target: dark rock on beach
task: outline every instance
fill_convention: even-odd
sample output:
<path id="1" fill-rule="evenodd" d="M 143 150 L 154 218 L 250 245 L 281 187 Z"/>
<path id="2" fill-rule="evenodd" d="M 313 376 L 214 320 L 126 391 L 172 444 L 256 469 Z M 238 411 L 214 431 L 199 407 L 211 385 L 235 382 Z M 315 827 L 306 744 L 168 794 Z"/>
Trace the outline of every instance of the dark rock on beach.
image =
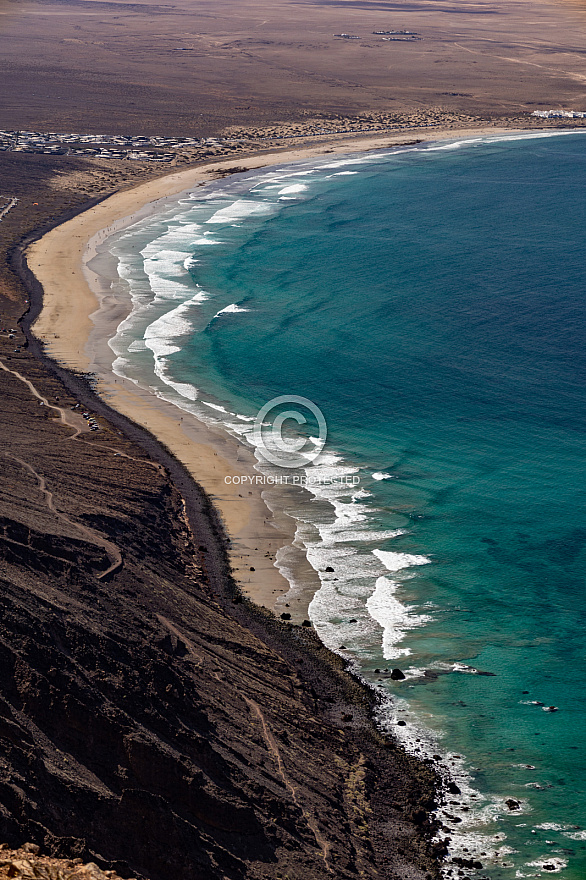
<path id="1" fill-rule="evenodd" d="M 404 680 L 405 676 L 403 672 L 400 669 L 396 668 L 394 669 L 393 669 L 390 675 L 390 678 L 395 681 Z"/>
<path id="2" fill-rule="evenodd" d="M 452 863 L 459 866 L 463 868 L 474 869 L 483 869 L 483 863 L 478 860 L 472 858 L 460 857 L 452 857 Z"/>

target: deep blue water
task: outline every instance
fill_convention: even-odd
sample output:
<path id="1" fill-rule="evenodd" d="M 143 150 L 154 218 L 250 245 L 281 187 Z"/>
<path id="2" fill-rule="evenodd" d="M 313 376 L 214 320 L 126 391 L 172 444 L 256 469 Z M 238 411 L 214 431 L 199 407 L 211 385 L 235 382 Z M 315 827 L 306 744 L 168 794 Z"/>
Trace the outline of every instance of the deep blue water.
<path id="1" fill-rule="evenodd" d="M 447 807 L 454 849 L 494 854 L 484 870 L 493 878 L 548 876 L 554 870 L 573 880 L 586 876 L 585 560 L 584 438 L 586 425 L 586 208 L 586 136 L 573 134 L 538 138 L 500 139 L 309 163 L 236 177 L 201 192 L 109 241 L 136 307 L 114 342 L 118 372 L 163 390 L 171 400 L 202 414 L 191 385 L 203 399 L 225 407 L 224 420 L 234 426 L 236 412 L 249 417 L 278 394 L 302 395 L 321 407 L 330 431 L 318 475 L 353 473 L 361 482 L 353 490 L 322 486 L 290 508 L 299 522 L 298 539 L 323 580 L 309 612 L 325 643 L 358 661 L 365 677 L 396 698 L 380 717 L 413 748 L 447 756 L 465 794 Z M 407 673 L 405 682 L 392 682 L 378 671 L 399 666 Z M 505 801 L 518 800 L 522 809 L 511 811 Z"/>

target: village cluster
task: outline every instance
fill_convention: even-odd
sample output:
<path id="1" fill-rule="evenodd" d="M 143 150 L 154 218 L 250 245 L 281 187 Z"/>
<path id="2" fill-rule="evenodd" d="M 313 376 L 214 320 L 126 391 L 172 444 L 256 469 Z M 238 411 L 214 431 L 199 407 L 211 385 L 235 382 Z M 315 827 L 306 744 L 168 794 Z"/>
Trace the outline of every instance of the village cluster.
<path id="1" fill-rule="evenodd" d="M 27 131 L 10 131 L 0 130 L 0 151 L 7 151 L 27 153 L 41 153 L 59 155 L 74 155 L 107 159 L 124 159 L 159 162 L 170 162 L 175 158 L 177 150 L 219 146 L 216 138 L 201 139 L 188 137 L 178 138 L 110 135 L 90 135 L 70 133 Z"/>
<path id="2" fill-rule="evenodd" d="M 550 110 L 542 111 L 537 110 L 532 112 L 531 116 L 542 118 L 575 118 L 586 118 L 586 112 L 578 111 Z"/>
<path id="3" fill-rule="evenodd" d="M 365 114 L 354 117 L 344 117 L 334 113 L 330 119 L 310 120 L 294 123 L 285 123 L 269 128 L 248 128 L 232 126 L 227 136 L 206 138 L 89 134 L 54 132 L 0 130 L 0 152 L 5 151 L 34 154 L 65 155 L 108 160 L 135 160 L 144 162 L 180 164 L 214 156 L 225 155 L 262 141 L 308 139 L 339 134 L 354 134 L 381 131 L 410 130 L 477 121 L 475 117 L 438 108 L 414 113 L 391 113 Z M 530 116 L 546 119 L 586 119 L 586 112 L 561 110 L 534 110 Z M 376 34 L 397 34 L 382 39 L 417 39 L 419 35 L 409 31 L 381 31 Z M 9 198 L 0 201 L 0 219 L 16 204 L 16 200 Z M 338 34 L 339 38 L 352 38 L 346 34 Z"/>

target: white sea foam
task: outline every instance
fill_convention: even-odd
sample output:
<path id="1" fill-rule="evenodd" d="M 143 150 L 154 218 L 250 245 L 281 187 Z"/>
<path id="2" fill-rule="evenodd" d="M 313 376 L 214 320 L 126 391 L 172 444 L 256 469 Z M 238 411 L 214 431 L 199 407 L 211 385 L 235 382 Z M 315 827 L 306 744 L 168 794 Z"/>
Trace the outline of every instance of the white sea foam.
<path id="1" fill-rule="evenodd" d="M 367 608 L 370 614 L 379 624 L 383 629 L 382 649 L 384 659 L 389 660 L 409 655 L 412 651 L 407 647 L 398 649 L 397 645 L 405 638 L 407 631 L 420 626 L 432 619 L 429 615 L 415 613 L 412 609 L 397 600 L 395 594 L 400 584 L 386 577 L 378 577 L 375 590 L 366 603 Z M 405 556 L 408 554 L 395 554 Z"/>
<path id="2" fill-rule="evenodd" d="M 545 138 L 556 137 L 571 135 L 586 134 L 585 130 L 573 129 L 549 131 L 539 131 L 523 133 L 517 133 L 509 135 L 497 135 L 488 137 L 484 139 L 484 143 L 498 143 L 519 140 L 541 139 Z"/>
<path id="3" fill-rule="evenodd" d="M 307 185 L 303 184 L 292 184 L 284 188 L 279 191 L 279 196 L 295 194 L 304 192 L 308 189 Z"/>
<path id="4" fill-rule="evenodd" d="M 190 300 L 162 315 L 145 328 L 144 339 L 145 344 L 158 358 L 181 350 L 172 340 L 189 335 L 192 329 L 192 324 L 188 316 L 194 301 Z"/>
<path id="5" fill-rule="evenodd" d="M 574 832 L 564 831 L 563 836 L 569 839 L 577 841 L 581 841 L 586 840 L 586 830 L 582 830 L 578 831 L 572 831 Z"/>
<path id="6" fill-rule="evenodd" d="M 145 351 L 147 347 L 143 339 L 141 340 L 136 340 L 131 343 L 128 347 L 127 352 L 132 353 L 141 351 Z"/>
<path id="7" fill-rule="evenodd" d="M 165 383 L 168 386 L 175 390 L 181 397 L 191 401 L 197 400 L 199 396 L 199 392 L 197 388 L 191 384 L 178 382 L 175 381 L 169 377 L 164 367 L 162 366 L 158 369 L 157 374 Z M 175 398 L 170 401 L 177 405 L 179 403 Z M 165 397 L 162 394 L 158 396 Z"/>
<path id="8" fill-rule="evenodd" d="M 426 153 L 458 150 L 464 147 L 482 144 L 495 144 L 509 142 L 557 137 L 566 135 L 585 134 L 586 132 L 575 129 L 570 130 L 519 132 L 512 132 L 508 134 L 479 137 L 463 139 L 452 142 L 444 143 L 433 142 L 428 145 L 421 145 L 408 152 L 414 151 Z M 396 152 L 407 152 L 403 150 Z"/>
<path id="9" fill-rule="evenodd" d="M 374 472 L 371 477 L 377 481 L 389 480 L 394 479 L 394 475 L 388 473 L 382 472 Z"/>
<path id="10" fill-rule="evenodd" d="M 269 203 L 240 199 L 227 206 L 221 208 L 212 215 L 206 222 L 209 224 L 225 224 L 244 219 L 245 217 L 268 215 L 274 210 L 273 206 Z"/>
<path id="11" fill-rule="evenodd" d="M 317 500 L 326 501 L 332 506 L 335 516 L 334 521 L 313 517 L 314 529 L 309 528 L 304 537 L 306 553 L 314 569 L 319 573 L 322 585 L 314 596 L 309 609 L 310 617 L 322 641 L 335 651 L 348 640 L 354 651 L 360 652 L 361 646 L 369 654 L 382 627 L 385 657 L 398 656 L 400 652 L 393 646 L 404 637 L 406 630 L 424 623 L 428 617 L 402 605 L 394 595 L 397 585 L 381 576 L 381 560 L 367 549 L 373 541 L 390 540 L 404 534 L 404 529 L 384 530 L 373 528 L 372 517 L 378 512 L 372 506 L 361 502 L 371 494 L 357 490 L 348 502 L 348 489 L 311 485 L 310 490 Z M 344 465 L 340 457 L 329 454 L 318 459 L 318 472 L 324 475 L 349 474 L 356 470 Z M 402 567 L 408 567 L 412 560 L 410 554 L 401 554 Z M 295 511 L 296 518 L 304 517 L 304 511 Z M 307 471 L 310 476 L 314 468 Z"/>
<path id="12" fill-rule="evenodd" d="M 213 402 L 207 401 L 202 401 L 206 406 L 220 412 L 224 413 L 228 413 L 228 410 L 224 407 L 220 405 L 212 403 Z"/>
<path id="13" fill-rule="evenodd" d="M 191 303 L 200 303 L 206 301 L 210 298 L 211 294 L 204 290 L 200 290 L 200 291 L 190 299 Z"/>
<path id="14" fill-rule="evenodd" d="M 120 356 L 115 358 L 112 364 L 112 371 L 117 375 L 121 376 L 121 377 L 126 375 L 125 370 L 129 363 L 128 359 Z"/>
<path id="15" fill-rule="evenodd" d="M 559 873 L 568 865 L 568 859 L 558 856 L 543 856 L 533 861 L 525 863 L 527 867 L 533 867 L 546 870 L 548 874 Z"/>
<path id="16" fill-rule="evenodd" d="M 468 674 L 474 675 L 478 674 L 478 670 L 476 668 L 466 664 L 456 662 L 451 665 L 451 671 L 455 673 Z"/>
<path id="17" fill-rule="evenodd" d="M 166 249 L 160 246 L 160 239 L 154 247 L 151 245 L 147 246 L 142 252 L 146 264 L 151 263 L 157 263 L 162 270 L 169 269 L 173 271 L 180 267 L 183 268 L 184 261 L 190 257 L 191 253 L 188 251 L 173 249 Z"/>
<path id="18" fill-rule="evenodd" d="M 368 164 L 370 162 L 374 159 L 379 158 L 379 154 L 369 154 L 368 156 L 364 155 L 356 157 L 341 158 L 340 160 L 333 162 L 329 162 L 328 164 L 320 165 L 320 170 L 329 170 L 343 168 L 347 166 Z"/>
<path id="19" fill-rule="evenodd" d="M 461 792 L 457 798 L 458 804 L 444 804 L 437 812 L 437 816 L 449 830 L 450 844 L 450 856 L 478 859 L 484 863 L 493 862 L 502 863 L 514 850 L 505 844 L 506 836 L 505 832 L 492 833 L 488 831 L 503 814 L 503 800 L 495 795 L 481 796 L 474 786 L 474 782 L 463 756 L 444 751 L 441 744 L 444 734 L 425 725 L 421 718 L 414 714 L 408 701 L 395 695 L 391 696 L 382 684 L 373 684 L 379 695 L 379 706 L 376 712 L 377 725 L 385 732 L 399 741 L 408 752 L 422 758 L 444 753 L 439 761 L 436 756 L 435 767 L 441 776 L 457 784 Z M 446 827 L 438 833 L 438 839 L 446 836 Z M 453 877 L 448 868 L 443 876 Z M 398 726 L 398 720 L 406 721 L 405 726 Z M 461 820 L 455 822 L 449 816 Z"/>
<path id="20" fill-rule="evenodd" d="M 566 824 L 562 824 L 550 822 L 545 822 L 534 826 L 537 830 L 554 831 L 560 832 L 569 830 L 572 826 Z M 519 766 L 525 766 L 523 765 L 516 765 Z"/>
<path id="21" fill-rule="evenodd" d="M 249 312 L 250 310 L 239 306 L 235 303 L 234 303 L 227 306 L 218 312 L 214 316 L 215 319 L 222 315 L 227 314 L 242 313 Z"/>
<path id="22" fill-rule="evenodd" d="M 464 146 L 470 145 L 483 142 L 483 138 L 470 138 L 468 139 L 445 143 L 435 143 L 429 146 L 423 147 L 421 151 L 424 152 L 436 152 L 456 150 Z"/>
<path id="23" fill-rule="evenodd" d="M 180 340 L 193 332 L 194 309 L 208 297 L 203 290 L 199 292 L 186 301 L 166 312 L 146 326 L 144 333 L 144 346 L 152 351 L 154 358 L 154 371 L 156 376 L 167 386 L 173 389 L 180 397 L 190 401 L 195 401 L 199 394 L 198 389 L 189 383 L 177 382 L 169 373 L 166 358 L 171 355 L 181 350 Z"/>
<path id="24" fill-rule="evenodd" d="M 372 590 L 371 584 L 380 571 L 372 555 L 358 550 L 370 536 L 372 509 L 353 494 L 349 496 L 348 489 L 326 483 L 310 485 L 309 489 L 319 506 L 307 505 L 295 510 L 296 519 L 308 523 L 303 533 L 307 556 L 312 566 L 320 575 L 322 587 L 314 596 L 310 606 L 310 616 L 320 636 L 329 647 L 337 648 L 340 642 L 341 633 L 338 620 L 348 612 L 348 618 L 361 614 L 364 625 L 370 634 L 368 638 L 374 637 L 373 624 L 365 610 L 365 600 Z M 321 455 L 319 460 L 326 459 L 325 463 L 307 469 L 308 475 L 313 478 L 317 476 L 324 481 L 353 475 L 357 469 L 345 466 L 338 457 Z M 398 530 L 381 531 L 380 540 L 386 540 L 396 534 Z M 326 572 L 326 568 L 334 568 L 332 575 Z"/>
<path id="25" fill-rule="evenodd" d="M 391 551 L 384 551 L 376 549 L 372 553 L 378 557 L 386 568 L 393 573 L 409 567 L 432 563 L 430 559 L 421 555 L 416 555 Z"/>
<path id="26" fill-rule="evenodd" d="M 155 297 L 154 302 L 159 303 L 163 301 L 184 301 L 189 298 L 192 292 L 192 287 L 173 278 L 169 278 L 155 271 L 148 272 L 150 285 Z"/>

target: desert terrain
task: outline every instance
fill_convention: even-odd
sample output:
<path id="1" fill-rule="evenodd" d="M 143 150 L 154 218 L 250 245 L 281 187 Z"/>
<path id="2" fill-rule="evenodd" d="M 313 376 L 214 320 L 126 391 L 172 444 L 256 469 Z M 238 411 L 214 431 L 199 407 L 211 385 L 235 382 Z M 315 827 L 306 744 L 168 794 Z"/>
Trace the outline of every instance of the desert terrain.
<path id="1" fill-rule="evenodd" d="M 337 114 L 396 113 L 441 110 L 474 115 L 516 116 L 547 107 L 586 108 L 586 8 L 583 3 L 524 0 L 406 0 L 402 2 L 367 0 L 179 0 L 172 4 L 102 0 L 3 0 L 0 16 L 0 74 L 5 85 L 0 100 L 1 128 L 174 135 L 214 135 L 232 126 L 247 127 Z M 389 40 L 373 31 L 410 31 L 412 36 Z"/>

